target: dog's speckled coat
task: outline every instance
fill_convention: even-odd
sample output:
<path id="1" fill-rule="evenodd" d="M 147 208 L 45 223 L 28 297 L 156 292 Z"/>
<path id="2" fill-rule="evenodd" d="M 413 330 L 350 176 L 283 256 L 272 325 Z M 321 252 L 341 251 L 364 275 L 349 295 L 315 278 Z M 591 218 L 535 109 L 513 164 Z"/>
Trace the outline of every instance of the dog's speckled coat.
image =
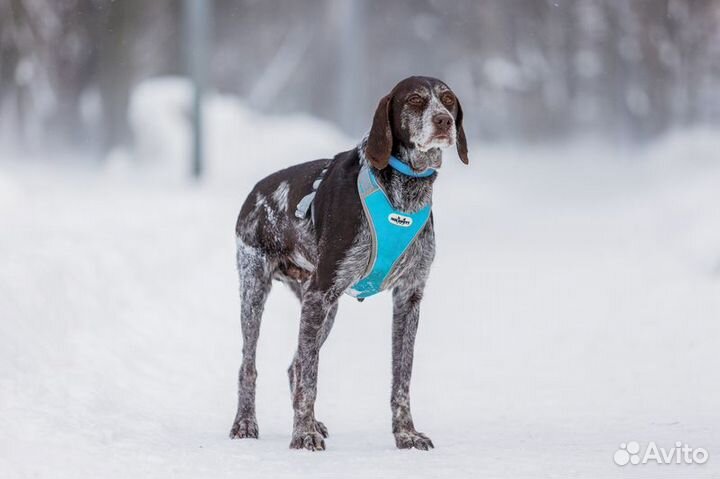
<path id="1" fill-rule="evenodd" d="M 370 132 L 356 148 L 339 154 L 334 158 L 303 163 L 272 174 L 259 182 L 245 201 L 237 221 L 237 261 L 240 283 L 243 358 L 239 373 L 237 413 L 230 434 L 230 438 L 257 438 L 259 433 L 255 415 L 256 349 L 263 309 L 273 279 L 280 280 L 291 288 L 302 303 L 297 353 L 288 371 L 294 411 L 294 424 L 290 448 L 325 450 L 326 427 L 314 417 L 319 351 L 333 325 L 340 296 L 365 274 L 370 259 L 371 237 L 356 187 L 357 175 L 362 164 L 368 164 L 396 209 L 414 213 L 432 201 L 432 186 L 438 174 L 423 178 L 408 177 L 387 166 L 390 153 L 418 171 L 441 167 L 442 155 L 440 148 L 456 145 L 461 161 L 468 163 L 462 110 L 459 102 L 448 86 L 435 78 L 411 77 L 400 82 L 378 105 Z M 416 430 L 411 416 L 409 392 L 415 339 L 423 290 L 436 252 L 432 218 L 394 266 L 386 282 L 393 295 L 392 382 L 391 402 L 393 431 L 397 447 L 428 450 L 434 446 L 429 438 Z M 313 189 L 313 182 L 323 177 L 313 203 L 314 217 L 298 218 L 294 215 L 297 203 Z"/>

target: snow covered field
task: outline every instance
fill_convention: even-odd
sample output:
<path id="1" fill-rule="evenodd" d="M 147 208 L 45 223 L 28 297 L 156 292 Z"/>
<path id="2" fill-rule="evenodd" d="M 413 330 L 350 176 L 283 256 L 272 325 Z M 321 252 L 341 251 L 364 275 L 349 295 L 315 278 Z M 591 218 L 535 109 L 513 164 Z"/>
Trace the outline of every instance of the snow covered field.
<path id="1" fill-rule="evenodd" d="M 333 332 L 322 352 L 317 413 L 331 431 L 323 454 L 289 450 L 292 413 L 285 371 L 295 348 L 299 307 L 290 293 L 276 284 L 267 306 L 259 343 L 258 416 L 261 440 L 230 441 L 227 436 L 235 410 L 236 375 L 241 347 L 233 230 L 236 213 L 254 181 L 280 167 L 347 149 L 354 143 L 320 122 L 305 118 L 266 118 L 250 126 L 242 106 L 219 100 L 211 117 L 211 175 L 204 185 L 183 184 L 181 162 L 153 167 L 149 159 L 137 167 L 118 156 L 106 170 L 4 160 L 0 165 L 0 478 L 156 477 L 198 478 L 369 477 L 720 477 L 720 185 L 720 134 L 700 131 L 674 135 L 639 151 L 615 151 L 597 144 L 531 149 L 471 145 L 471 165 L 465 168 L 450 154 L 438 180 L 434 208 L 439 250 L 422 309 L 412 390 L 415 424 L 432 438 L 437 448 L 429 452 L 396 450 L 390 430 L 390 297 L 386 294 L 361 303 L 344 297 Z M 634 440 L 671 449 L 677 441 L 708 450 L 710 459 L 705 465 L 615 465 L 612 458 L 620 443 Z M 163 119 L 144 118 L 159 127 L 142 138 L 147 158 L 179 158 L 185 148 L 176 139 L 178 127 Z"/>

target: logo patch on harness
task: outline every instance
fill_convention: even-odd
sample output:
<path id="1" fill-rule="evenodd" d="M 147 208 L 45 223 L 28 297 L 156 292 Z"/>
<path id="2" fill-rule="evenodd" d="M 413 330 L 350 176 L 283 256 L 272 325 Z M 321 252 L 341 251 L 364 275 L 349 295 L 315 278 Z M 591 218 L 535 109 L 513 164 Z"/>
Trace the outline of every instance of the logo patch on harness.
<path id="1" fill-rule="evenodd" d="M 408 227 L 412 225 L 413 221 L 410 217 L 402 215 L 396 213 L 392 213 L 388 215 L 388 221 L 393 224 L 397 226 L 404 227 Z"/>

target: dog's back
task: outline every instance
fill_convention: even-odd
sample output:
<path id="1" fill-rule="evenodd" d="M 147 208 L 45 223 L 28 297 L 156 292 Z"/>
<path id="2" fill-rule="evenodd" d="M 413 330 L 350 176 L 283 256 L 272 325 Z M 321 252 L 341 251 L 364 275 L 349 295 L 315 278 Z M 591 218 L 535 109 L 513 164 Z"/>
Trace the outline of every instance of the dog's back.
<path id="1" fill-rule="evenodd" d="M 270 255 L 282 254 L 294 240 L 293 235 L 294 227 L 301 219 L 295 217 L 294 212 L 296 206 L 305 193 L 312 190 L 312 185 L 330 160 L 322 159 L 300 164 L 275 172 L 259 181 L 254 187 L 243 204 L 236 223 L 236 236 L 248 245 L 261 248 Z"/>

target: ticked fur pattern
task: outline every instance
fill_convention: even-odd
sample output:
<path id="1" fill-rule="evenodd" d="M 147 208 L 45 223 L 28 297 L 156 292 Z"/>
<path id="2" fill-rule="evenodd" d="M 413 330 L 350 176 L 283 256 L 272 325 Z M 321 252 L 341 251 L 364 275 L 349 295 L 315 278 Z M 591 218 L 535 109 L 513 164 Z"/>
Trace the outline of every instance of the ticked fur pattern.
<path id="1" fill-rule="evenodd" d="M 236 225 L 237 247 L 237 265 L 240 278 L 241 316 L 243 355 L 238 384 L 238 408 L 230 434 L 230 438 L 258 438 L 259 430 L 255 414 L 256 351 L 262 313 L 273 279 L 281 281 L 292 290 L 301 302 L 301 314 L 297 350 L 288 371 L 294 415 L 293 433 L 289 447 L 323 451 L 328 433 L 327 428 L 315 416 L 319 351 L 331 331 L 341 295 L 367 272 L 371 254 L 371 233 L 357 195 L 357 173 L 361 165 L 368 165 L 387 194 L 394 208 L 408 212 L 416 212 L 432 202 L 432 190 L 437 174 L 422 178 L 408 177 L 390 168 L 377 168 L 366 156 L 367 136 L 352 150 L 339 154 L 332 160 L 317 160 L 277 172 L 258 183 L 245 201 Z M 393 431 L 397 448 L 428 449 L 434 446 L 429 438 L 415 429 L 411 413 L 409 391 L 420 304 L 436 251 L 432 218 L 398 260 L 387 278 L 385 285 L 393 293 L 392 376 L 391 406 Z M 441 140 L 433 140 L 433 119 L 442 106 L 446 114 L 450 113 L 436 97 L 436 91 L 450 90 L 443 84 L 424 90 L 428 99 L 425 110 L 402 109 L 401 120 L 411 141 L 396 141 L 392 147 L 392 154 L 418 170 L 441 165 L 442 154 L 439 147 L 453 144 L 456 137 L 444 130 Z M 309 216 L 299 219 L 295 214 L 296 204 L 310 192 L 315 191 L 315 221 Z"/>

